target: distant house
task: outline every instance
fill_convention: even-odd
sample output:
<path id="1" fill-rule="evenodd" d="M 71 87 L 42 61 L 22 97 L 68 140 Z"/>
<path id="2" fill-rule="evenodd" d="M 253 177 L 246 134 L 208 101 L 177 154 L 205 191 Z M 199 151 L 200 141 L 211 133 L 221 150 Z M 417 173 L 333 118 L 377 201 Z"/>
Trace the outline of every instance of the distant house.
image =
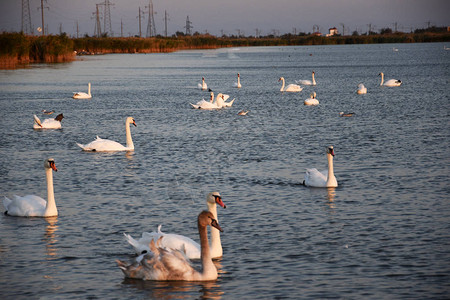
<path id="1" fill-rule="evenodd" d="M 338 33 L 338 31 L 336 27 L 332 27 L 334 28 L 329 28 L 329 32 L 330 33 L 326 34 L 327 37 L 337 35 Z"/>
<path id="2" fill-rule="evenodd" d="M 319 32 L 314 32 L 313 35 L 316 36 L 320 36 L 323 35 Z"/>

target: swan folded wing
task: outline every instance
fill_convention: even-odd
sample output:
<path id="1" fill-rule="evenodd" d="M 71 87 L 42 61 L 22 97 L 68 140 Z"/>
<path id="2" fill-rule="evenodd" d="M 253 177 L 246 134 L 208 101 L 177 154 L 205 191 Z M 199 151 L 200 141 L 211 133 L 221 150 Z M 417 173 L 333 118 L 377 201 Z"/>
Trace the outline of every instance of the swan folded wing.
<path id="1" fill-rule="evenodd" d="M 296 84 L 307 85 L 312 85 L 312 82 L 309 80 L 299 80 L 294 82 L 298 83 Z"/>
<path id="2" fill-rule="evenodd" d="M 307 169 L 305 175 L 305 184 L 309 186 L 316 187 L 321 187 L 326 186 L 327 176 L 328 172 L 327 170 L 320 172 L 315 168 L 311 168 L 313 169 Z"/>
<path id="3" fill-rule="evenodd" d="M 14 199 L 10 200 L 9 198 L 9 205 L 5 207 L 9 215 L 16 216 L 27 216 L 25 217 L 41 216 L 46 206 L 46 201 L 40 197 L 35 195 L 27 195 L 22 197 L 20 196 L 14 195 Z M 4 202 L 5 205 L 5 199 Z"/>
<path id="4" fill-rule="evenodd" d="M 161 239 L 160 243 L 162 248 L 175 250 L 179 250 L 185 253 L 188 258 L 193 259 L 199 259 L 201 254 L 200 248 L 199 244 L 188 237 L 176 234 L 167 234 L 160 232 L 159 233 L 155 232 L 147 233 L 149 232 L 144 232 L 141 239 L 139 241 L 141 245 L 150 243 L 153 239 L 155 241 Z"/>
<path id="5" fill-rule="evenodd" d="M 39 118 L 35 115 L 34 116 L 34 120 L 35 124 L 36 124 L 40 127 L 42 127 L 42 124 Z"/>

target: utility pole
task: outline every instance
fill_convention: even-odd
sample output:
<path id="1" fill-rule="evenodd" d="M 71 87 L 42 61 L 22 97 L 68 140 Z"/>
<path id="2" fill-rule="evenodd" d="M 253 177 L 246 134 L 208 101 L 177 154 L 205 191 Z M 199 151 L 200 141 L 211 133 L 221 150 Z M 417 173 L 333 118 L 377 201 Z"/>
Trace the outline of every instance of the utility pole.
<path id="1" fill-rule="evenodd" d="M 42 32 L 42 36 L 46 35 L 45 34 L 46 29 L 45 31 L 44 21 L 44 8 L 50 9 L 48 8 L 50 7 L 44 7 L 44 3 L 43 5 L 44 0 L 41 0 L 41 8 L 40 6 L 41 12 L 42 26 L 41 30 Z"/>
<path id="2" fill-rule="evenodd" d="M 59 33 L 61 36 L 62 32 L 62 23 L 60 23 L 59 28 Z"/>
<path id="3" fill-rule="evenodd" d="M 345 34 L 345 24 L 344 23 L 340 23 L 340 25 L 341 25 L 343 29 L 342 32 L 342 36 L 346 35 Z"/>
<path id="4" fill-rule="evenodd" d="M 121 18 L 121 37 L 123 37 L 123 22 Z"/>
<path id="5" fill-rule="evenodd" d="M 141 22 L 141 18 L 143 18 L 146 16 L 142 15 L 146 12 L 142 11 L 141 10 L 139 6 L 139 13 L 138 17 L 139 21 L 139 37 L 142 37 Z"/>
<path id="6" fill-rule="evenodd" d="M 100 15 L 98 6 L 101 4 L 96 4 L 96 12 L 93 13 L 94 16 L 95 14 L 96 21 L 95 25 L 94 36 L 101 37 L 101 30 Z"/>
<path id="7" fill-rule="evenodd" d="M 167 27 L 168 15 L 166 9 L 165 11 L 165 18 L 164 16 L 165 24 L 165 36 L 166 38 L 168 34 L 167 29 L 168 25 Z"/>
<path id="8" fill-rule="evenodd" d="M 255 30 L 255 38 L 259 38 L 259 37 L 261 33 L 261 32 L 257 27 Z"/>
<path id="9" fill-rule="evenodd" d="M 79 38 L 79 32 L 78 19 L 76 22 L 76 37 Z"/>
<path id="10" fill-rule="evenodd" d="M 26 34 L 33 34 L 33 28 L 32 30 L 31 20 L 30 7 L 29 0 L 22 0 L 22 26 L 21 31 Z"/>
<path id="11" fill-rule="evenodd" d="M 189 16 L 187 16 L 186 23 L 186 27 L 185 25 L 186 31 L 186 35 L 191 35 L 191 30 L 193 26 L 192 27 L 192 22 L 189 21 Z"/>
<path id="12" fill-rule="evenodd" d="M 148 8 L 148 12 L 149 14 L 148 18 L 147 35 L 145 36 L 149 37 L 153 37 L 156 36 L 156 28 L 155 23 L 154 16 L 156 13 L 153 9 L 153 5 L 152 0 L 149 0 L 149 5 L 145 7 Z"/>
<path id="13" fill-rule="evenodd" d="M 99 4 L 100 5 L 104 6 L 103 21 L 104 19 L 104 33 L 108 34 L 109 36 L 113 36 L 113 34 L 111 24 L 110 5 L 114 5 L 114 3 L 110 3 L 109 0 L 105 0 L 104 2 Z"/>

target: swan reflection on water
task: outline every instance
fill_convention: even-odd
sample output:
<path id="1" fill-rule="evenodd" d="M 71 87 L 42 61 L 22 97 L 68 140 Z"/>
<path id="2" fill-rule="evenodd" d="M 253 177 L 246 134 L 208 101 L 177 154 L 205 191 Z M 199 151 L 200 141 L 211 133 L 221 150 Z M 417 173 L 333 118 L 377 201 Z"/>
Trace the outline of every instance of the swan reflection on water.
<path id="1" fill-rule="evenodd" d="M 53 217 L 49 217 L 45 218 L 48 224 L 46 227 L 43 240 L 46 242 L 46 248 L 47 260 L 51 260 L 56 258 L 56 257 L 58 250 L 55 245 L 58 240 L 57 239 L 57 234 L 54 233 L 58 230 L 57 220 L 57 216 Z"/>
<path id="2" fill-rule="evenodd" d="M 327 201 L 328 199 L 327 205 L 328 205 L 330 209 L 335 209 L 336 207 L 334 200 L 334 199 L 336 195 L 336 188 L 327 188 Z"/>
<path id="3" fill-rule="evenodd" d="M 162 299 L 174 299 L 172 298 L 181 299 L 185 298 L 206 299 L 221 299 L 224 293 L 222 290 L 221 285 L 216 282 L 198 282 L 176 281 L 150 281 L 135 279 L 125 278 L 122 283 L 123 284 L 141 290 L 148 291 L 149 295 L 149 298 Z"/>

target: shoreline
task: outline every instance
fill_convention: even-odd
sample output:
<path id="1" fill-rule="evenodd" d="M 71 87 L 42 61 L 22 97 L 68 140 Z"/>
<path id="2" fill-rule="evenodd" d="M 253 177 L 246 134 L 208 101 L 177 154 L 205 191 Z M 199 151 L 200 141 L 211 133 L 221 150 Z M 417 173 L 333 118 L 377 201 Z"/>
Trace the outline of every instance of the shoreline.
<path id="1" fill-rule="evenodd" d="M 420 43 L 441 42 L 450 42 L 450 32 L 425 32 L 423 33 L 399 33 L 364 35 L 338 36 L 329 37 L 312 35 L 295 35 L 289 34 L 278 37 L 262 37 L 258 38 L 250 37 L 218 37 L 207 35 L 172 37 L 160 37 L 142 38 L 136 37 L 120 38 L 110 37 L 96 38 L 92 37 L 78 38 L 70 38 L 64 34 L 44 36 L 28 36 L 21 33 L 0 33 L 0 69 L 7 69 L 26 68 L 29 64 L 40 63 L 62 63 L 76 60 L 76 55 L 94 55 L 130 53 L 167 53 L 186 50 L 214 49 L 234 47 L 279 46 L 343 45 L 358 44 Z"/>

